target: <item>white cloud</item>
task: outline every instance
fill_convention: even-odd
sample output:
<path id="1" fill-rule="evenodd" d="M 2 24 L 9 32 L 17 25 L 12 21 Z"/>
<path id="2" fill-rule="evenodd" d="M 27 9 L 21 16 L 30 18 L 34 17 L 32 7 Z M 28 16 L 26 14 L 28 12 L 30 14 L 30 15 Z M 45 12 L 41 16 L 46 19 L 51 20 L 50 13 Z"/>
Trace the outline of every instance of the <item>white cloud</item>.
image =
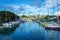
<path id="1" fill-rule="evenodd" d="M 36 14 L 47 15 L 49 11 L 50 15 L 51 13 L 52 15 L 53 9 L 51 9 L 53 6 L 56 7 L 58 3 L 59 4 L 60 4 L 60 0 L 48 0 L 44 2 L 44 5 L 39 8 L 37 7 L 31 6 L 26 4 L 16 5 L 9 5 L 11 6 L 15 9 L 14 10 L 18 12 L 19 11 L 21 15 L 22 14 Z M 24 10 L 20 12 L 19 10 L 21 9 L 18 8 L 22 7 Z M 60 8 L 60 7 L 59 6 L 59 8 Z M 56 9 L 57 8 L 55 8 L 55 9 Z"/>
<path id="2" fill-rule="evenodd" d="M 45 13 L 48 13 L 48 12 L 53 15 L 53 12 L 57 11 L 58 8 L 57 5 L 60 4 L 60 0 L 47 0 L 47 1 L 45 1 L 44 5 L 40 7 L 41 15 L 43 13 L 45 14 Z M 54 9 L 53 8 L 54 7 Z M 54 11 L 54 10 L 56 10 Z M 60 7 L 59 7 L 60 8 Z"/>
<path id="3" fill-rule="evenodd" d="M 15 5 L 14 4 L 13 8 L 18 9 L 20 7 Z"/>
<path id="4" fill-rule="evenodd" d="M 18 5 L 10 5 L 12 4 L 8 5 L 8 7 L 15 9 L 13 10 L 18 10 L 20 6 Z"/>
<path id="5" fill-rule="evenodd" d="M 35 14 L 39 13 L 39 8 L 30 6 L 31 5 L 23 5 L 22 8 L 26 9 L 22 11 L 26 12 L 24 13 L 27 14 L 34 14 L 37 13 Z"/>
<path id="6" fill-rule="evenodd" d="M 45 2 L 45 6 L 48 7 L 52 7 L 58 5 L 56 4 L 60 4 L 60 1 L 58 0 L 48 0 Z"/>
<path id="7" fill-rule="evenodd" d="M 60 16 L 60 12 L 55 12 L 54 16 L 55 15 Z"/>

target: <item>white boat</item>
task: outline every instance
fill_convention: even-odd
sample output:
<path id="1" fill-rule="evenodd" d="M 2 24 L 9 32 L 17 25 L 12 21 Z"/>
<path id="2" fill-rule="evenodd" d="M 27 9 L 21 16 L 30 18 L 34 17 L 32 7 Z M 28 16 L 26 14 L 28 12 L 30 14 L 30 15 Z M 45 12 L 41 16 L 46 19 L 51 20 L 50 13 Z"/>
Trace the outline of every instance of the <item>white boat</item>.
<path id="1" fill-rule="evenodd" d="M 56 23 L 54 24 L 47 24 L 45 27 L 45 28 L 51 30 L 49 29 L 54 30 L 60 30 L 60 25 Z"/>
<path id="2" fill-rule="evenodd" d="M 6 28 L 11 28 L 12 24 L 10 23 L 4 23 L 2 26 Z"/>

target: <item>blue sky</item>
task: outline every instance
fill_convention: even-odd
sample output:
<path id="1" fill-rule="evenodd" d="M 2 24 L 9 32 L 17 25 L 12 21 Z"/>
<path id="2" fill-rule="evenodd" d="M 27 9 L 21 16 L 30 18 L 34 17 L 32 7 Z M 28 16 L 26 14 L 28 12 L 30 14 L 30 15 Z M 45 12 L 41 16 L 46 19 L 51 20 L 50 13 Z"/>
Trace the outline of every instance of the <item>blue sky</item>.
<path id="1" fill-rule="evenodd" d="M 60 0 L 0 0 L 0 10 L 7 10 L 12 11 L 19 15 L 20 14 L 34 14 L 47 15 L 49 13 L 51 15 L 56 14 L 56 12 L 60 13 Z"/>
<path id="2" fill-rule="evenodd" d="M 45 1 L 46 0 L 37 0 L 39 1 L 35 0 L 0 0 L 0 4 L 15 4 L 13 5 L 17 4 L 15 5 L 26 4 L 30 4 L 36 2 L 41 2 L 41 3 Z"/>

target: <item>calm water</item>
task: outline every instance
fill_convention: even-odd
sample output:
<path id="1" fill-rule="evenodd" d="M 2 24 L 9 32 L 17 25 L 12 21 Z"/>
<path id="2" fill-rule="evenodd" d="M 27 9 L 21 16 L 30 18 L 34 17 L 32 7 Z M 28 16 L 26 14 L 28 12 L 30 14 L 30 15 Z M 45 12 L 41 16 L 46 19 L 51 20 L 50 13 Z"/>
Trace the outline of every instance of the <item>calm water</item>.
<path id="1" fill-rule="evenodd" d="M 19 25 L 20 26 L 10 32 L 10 34 L 0 34 L 0 40 L 60 40 L 60 32 L 58 31 L 46 30 L 44 30 L 46 29 L 37 23 L 33 22 L 24 22 L 26 23 L 22 23 Z"/>

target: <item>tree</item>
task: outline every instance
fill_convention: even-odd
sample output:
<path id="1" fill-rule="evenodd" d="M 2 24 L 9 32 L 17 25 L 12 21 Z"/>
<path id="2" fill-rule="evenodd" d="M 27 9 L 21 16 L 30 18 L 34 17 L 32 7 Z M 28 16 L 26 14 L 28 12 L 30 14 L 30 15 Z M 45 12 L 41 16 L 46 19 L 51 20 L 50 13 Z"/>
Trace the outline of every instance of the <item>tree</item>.
<path id="1" fill-rule="evenodd" d="M 1 22 L 5 22 L 14 21 L 17 19 L 19 19 L 19 16 L 13 13 L 14 12 L 6 11 L 0 11 L 0 18 Z"/>

